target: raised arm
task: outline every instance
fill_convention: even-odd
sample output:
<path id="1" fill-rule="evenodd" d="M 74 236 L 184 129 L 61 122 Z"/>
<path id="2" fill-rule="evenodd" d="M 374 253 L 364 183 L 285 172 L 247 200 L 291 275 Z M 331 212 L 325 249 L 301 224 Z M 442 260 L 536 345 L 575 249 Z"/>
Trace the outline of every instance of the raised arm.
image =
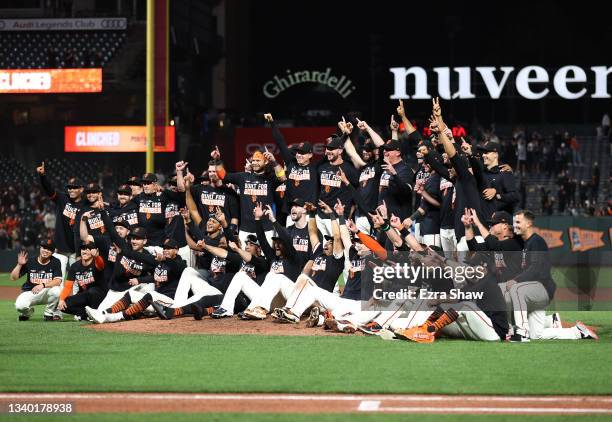
<path id="1" fill-rule="evenodd" d="M 308 227 L 309 238 L 311 247 L 313 253 L 320 241 L 318 234 L 318 230 L 317 228 L 315 214 L 316 216 L 316 207 L 310 203 L 306 203 L 305 207 L 308 212 L 309 216 Z"/>
<path id="2" fill-rule="evenodd" d="M 51 185 L 49 181 L 46 176 L 45 165 L 44 161 L 42 161 L 41 165 L 35 169 L 38 173 L 41 184 L 46 194 L 53 200 L 57 199 L 57 194 L 55 189 Z"/>
<path id="3" fill-rule="evenodd" d="M 79 230 L 80 240 L 85 243 L 88 242 L 93 242 L 93 237 L 88 233 L 87 224 L 84 218 L 86 217 L 89 218 L 93 213 L 93 211 L 89 211 L 87 212 L 82 214 L 80 220 L 79 226 Z"/>
<path id="4" fill-rule="evenodd" d="M 404 105 L 402 100 L 400 98 L 399 103 L 399 104 L 397 108 L 397 112 L 401 119 L 406 131 L 407 135 L 409 135 L 416 131 L 416 128 L 415 128 L 407 117 L 405 111 Z"/>
<path id="5" fill-rule="evenodd" d="M 253 210 L 253 215 L 255 219 L 255 232 L 259 241 L 263 254 L 271 261 L 275 259 L 275 252 L 271 245 L 269 244 L 263 228 L 263 225 L 261 219 L 265 213 L 261 202 L 257 203 Z"/>
<path id="6" fill-rule="evenodd" d="M 273 138 L 280 150 L 281 155 L 286 166 L 289 161 L 293 160 L 293 157 L 288 147 L 285 139 L 273 119 L 272 114 L 268 113 L 264 115 L 265 120 L 271 125 Z"/>
<path id="7" fill-rule="evenodd" d="M 185 187 L 185 199 L 186 205 L 189 211 L 190 216 L 193 221 L 195 225 L 199 226 L 202 220 L 202 218 L 199 213 L 198 209 L 191 192 L 191 182 L 186 180 Z"/>
<path id="8" fill-rule="evenodd" d="M 439 139 L 442 143 L 445 151 L 449 158 L 454 157 L 457 153 L 457 152 L 453 144 L 448 137 L 445 130 L 447 127 L 442 118 L 441 112 L 441 108 L 439 104 L 439 98 L 434 98 L 436 99 L 432 99 L 433 107 L 433 114 L 434 118 L 438 124 L 439 134 Z"/>
<path id="9" fill-rule="evenodd" d="M 11 271 L 10 275 L 10 279 L 11 281 L 15 281 L 19 279 L 20 277 L 22 268 L 27 264 L 28 257 L 28 253 L 25 251 L 21 251 L 18 255 L 17 263 L 13 270 Z"/>
<path id="10" fill-rule="evenodd" d="M 122 251 L 129 249 L 126 241 L 117 234 L 115 227 L 109 215 L 105 212 L 101 212 L 102 219 L 111 239 L 111 241 L 117 245 Z"/>
<path id="11" fill-rule="evenodd" d="M 368 135 L 376 147 L 380 147 L 381 146 L 385 143 L 383 138 L 367 124 L 367 122 L 362 120 L 356 119 L 357 121 L 357 127 L 361 130 L 367 132 Z"/>

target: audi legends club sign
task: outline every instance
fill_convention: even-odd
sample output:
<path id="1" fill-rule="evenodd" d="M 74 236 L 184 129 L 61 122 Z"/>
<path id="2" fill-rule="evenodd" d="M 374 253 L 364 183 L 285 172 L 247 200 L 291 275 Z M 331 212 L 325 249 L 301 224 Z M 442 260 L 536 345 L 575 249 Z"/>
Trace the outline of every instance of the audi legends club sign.
<path id="1" fill-rule="evenodd" d="M 127 19 L 120 17 L 111 17 L 109 18 L 78 18 L 56 19 L 0 19 L 0 31 L 67 31 L 76 30 L 80 31 L 87 30 L 127 30 Z"/>
<path id="2" fill-rule="evenodd" d="M 527 66 L 520 69 L 510 66 L 492 67 L 494 66 L 470 67 L 435 67 L 429 71 L 420 66 L 404 67 L 393 67 L 389 69 L 393 76 L 393 85 L 390 99 L 430 99 L 437 96 L 443 99 L 472 99 L 476 98 L 471 85 L 475 78 L 480 78 L 486 89 L 486 93 L 492 99 L 498 99 L 509 82 L 513 80 L 516 92 L 525 99 L 536 100 L 546 97 L 554 91 L 559 97 L 570 100 L 578 99 L 587 95 L 595 99 L 602 99 L 611 98 L 608 88 L 608 78 L 612 71 L 612 67 L 606 66 L 592 66 L 586 69 L 573 65 L 566 65 L 551 73 L 541 66 Z M 437 87 L 436 92 L 431 92 L 428 83 L 431 77 L 437 78 Z M 454 85 L 455 90 L 451 90 L 451 76 L 458 81 Z M 587 91 L 586 83 L 594 88 Z"/>
<path id="3" fill-rule="evenodd" d="M 0 70 L 0 93 L 98 93 L 102 91 L 102 68 L 86 69 L 22 69 Z"/>
<path id="4" fill-rule="evenodd" d="M 65 126 L 65 152 L 146 152 L 146 126 Z M 167 126 L 164 133 L 160 133 L 161 136 L 156 136 L 155 152 L 175 152 L 175 126 Z M 155 131 L 163 131 L 164 127 L 158 127 Z"/>

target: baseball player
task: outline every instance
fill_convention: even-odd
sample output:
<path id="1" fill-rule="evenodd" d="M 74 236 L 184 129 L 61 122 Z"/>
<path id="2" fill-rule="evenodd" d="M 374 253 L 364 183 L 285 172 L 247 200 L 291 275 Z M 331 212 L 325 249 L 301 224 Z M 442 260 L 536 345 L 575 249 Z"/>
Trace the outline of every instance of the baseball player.
<path id="1" fill-rule="evenodd" d="M 28 259 L 28 253 L 23 251 L 18 254 L 17 264 L 10 274 L 11 281 L 15 281 L 27 274 L 27 278 L 21 288 L 22 292 L 17 298 L 15 302 L 16 309 L 19 314 L 19 321 L 27 321 L 34 312 L 34 305 L 45 305 L 44 321 L 56 321 L 61 319 L 61 314 L 57 309 L 58 300 L 60 295 L 60 285 L 62 281 L 61 264 L 59 260 L 53 256 L 55 245 L 51 239 L 41 241 L 39 245 L 39 255 Z"/>
<path id="2" fill-rule="evenodd" d="M 186 267 L 185 261 L 178 254 L 178 243 L 172 239 L 166 239 L 163 244 L 163 255 L 159 258 L 148 253 L 128 249 L 122 252 L 123 256 L 141 262 L 154 267 L 153 273 L 139 278 L 139 283 L 149 283 L 154 284 L 154 290 L 144 291 L 129 290 L 122 298 L 107 309 L 101 309 L 95 310 L 87 307 L 88 314 L 97 324 L 117 322 L 127 319 L 133 319 L 139 317 L 154 301 L 169 306 L 173 304 L 175 294 L 181 274 Z"/>
<path id="3" fill-rule="evenodd" d="M 154 286 L 146 277 L 155 267 L 149 262 L 144 262 L 140 260 L 126 256 L 123 252 L 129 250 L 131 245 L 131 250 L 137 252 L 142 252 L 147 242 L 147 233 L 145 229 L 141 227 L 137 227 L 131 230 L 129 234 L 129 246 L 124 238 L 117 234 L 117 230 L 107 214 L 102 213 L 103 220 L 112 241 L 117 247 L 113 272 L 108 285 L 109 289 L 104 299 L 97 308 L 105 311 L 123 297 L 128 290 L 151 291 Z M 88 315 L 93 308 L 85 307 Z M 144 281 L 147 283 L 140 283 Z"/>
<path id="4" fill-rule="evenodd" d="M 71 177 L 66 184 L 66 193 L 56 191 L 51 185 L 47 177 L 45 170 L 44 160 L 36 170 L 38 174 L 42 188 L 55 204 L 56 218 L 56 226 L 54 236 L 54 243 L 58 249 L 54 256 L 61 261 L 62 278 L 64 278 L 70 265 L 74 263 L 76 259 L 75 248 L 74 228 L 76 217 L 83 205 L 83 185 L 78 179 Z"/>
<path id="5" fill-rule="evenodd" d="M 525 210 L 515 212 L 513 224 L 515 233 L 520 236 L 524 244 L 522 252 L 521 272 L 512 279 L 499 285 L 510 299 L 512 306 L 515 326 L 509 340 L 515 342 L 527 342 L 531 339 L 570 339 L 574 340 L 585 339 L 598 339 L 597 334 L 578 320 L 574 326 L 569 328 L 553 328 L 552 315 L 546 315 L 546 307 L 554 297 L 556 285 L 551 275 L 551 265 L 548 247 L 544 239 L 535 232 L 533 225 L 536 218 L 532 212 Z"/>
<path id="6" fill-rule="evenodd" d="M 131 176 L 125 184 L 129 186 L 131 190 L 131 197 L 135 197 L 139 195 L 143 192 L 143 189 L 142 184 L 139 177 L 137 176 Z"/>
<path id="7" fill-rule="evenodd" d="M 79 320 L 85 320 L 87 317 L 85 310 L 86 305 L 96 309 L 106 295 L 108 289 L 104 274 L 105 261 L 99 254 L 99 250 L 94 243 L 81 243 L 80 250 L 81 259 L 74 263 L 70 268 L 61 293 L 58 305 L 58 310 L 75 316 Z M 75 283 L 77 287 L 77 293 L 73 295 L 73 286 Z"/>
<path id="8" fill-rule="evenodd" d="M 125 184 L 118 187 L 116 195 L 117 195 L 117 202 L 111 205 L 112 206 L 107 210 L 115 226 L 119 221 L 126 221 L 130 229 L 138 226 L 138 211 L 136 207 L 136 204 L 131 201 L 132 195 L 132 189 L 129 185 Z"/>
<path id="9" fill-rule="evenodd" d="M 88 233 L 93 236 L 108 236 L 102 217 L 102 214 L 108 214 L 103 201 L 102 188 L 96 183 L 90 183 L 85 186 L 86 201 L 85 203 L 77 215 L 76 221 L 81 221 L 81 216 L 85 213 L 89 214 L 86 220 L 86 225 Z M 75 239 L 75 246 L 80 250 L 80 225 L 75 225 L 74 233 Z"/>

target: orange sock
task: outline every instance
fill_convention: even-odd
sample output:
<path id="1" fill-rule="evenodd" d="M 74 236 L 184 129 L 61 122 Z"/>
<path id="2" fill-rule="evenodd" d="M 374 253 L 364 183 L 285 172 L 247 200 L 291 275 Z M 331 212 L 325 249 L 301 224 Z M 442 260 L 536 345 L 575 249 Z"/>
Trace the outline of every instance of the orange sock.
<path id="1" fill-rule="evenodd" d="M 173 317 L 178 317 L 183 315 L 183 309 L 181 308 L 175 308 L 174 311 Z"/>
<path id="2" fill-rule="evenodd" d="M 129 293 L 126 293 L 121 299 L 111 306 L 111 308 L 107 309 L 107 312 L 112 313 L 118 313 L 124 310 L 129 306 L 131 302 L 130 298 Z"/>
<path id="3" fill-rule="evenodd" d="M 432 332 L 441 330 L 444 327 L 454 322 L 458 317 L 458 313 L 452 308 L 447 311 L 439 318 L 433 323 L 433 326 L 428 327 L 428 331 Z M 433 330 L 430 329 L 433 328 Z"/>

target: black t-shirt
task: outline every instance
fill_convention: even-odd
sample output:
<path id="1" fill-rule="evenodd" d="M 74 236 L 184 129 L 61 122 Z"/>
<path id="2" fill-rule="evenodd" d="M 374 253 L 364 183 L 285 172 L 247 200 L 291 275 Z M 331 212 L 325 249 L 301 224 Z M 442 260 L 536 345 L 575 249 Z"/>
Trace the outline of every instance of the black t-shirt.
<path id="1" fill-rule="evenodd" d="M 154 269 L 153 272 L 153 281 L 155 284 L 155 290 L 160 293 L 174 299 L 174 297 L 181 275 L 186 266 L 185 262 L 179 255 L 175 259 L 160 261 Z"/>
<path id="2" fill-rule="evenodd" d="M 130 201 L 123 206 L 117 203 L 112 206 L 108 209 L 108 213 L 114 223 L 122 222 L 124 221 L 128 223 L 130 229 L 139 226 L 138 216 L 138 212 L 136 204 Z"/>
<path id="3" fill-rule="evenodd" d="M 506 339 L 506 334 L 508 333 L 509 327 L 507 316 L 506 306 L 503 294 L 501 290 L 498 286 L 495 278 L 491 275 L 487 275 L 481 280 L 474 284 L 465 287 L 462 291 L 467 292 L 482 292 L 482 298 L 473 301 L 490 319 L 496 332 L 502 341 Z"/>
<path id="4" fill-rule="evenodd" d="M 226 258 L 227 262 L 227 266 L 231 265 L 235 266 L 239 266 L 239 271 L 245 272 L 248 276 L 254 280 L 258 285 L 262 284 L 270 268 L 269 263 L 264 256 L 253 256 L 250 262 L 243 261 L 240 255 L 232 251 L 228 251 L 228 254 Z"/>
<path id="5" fill-rule="evenodd" d="M 283 230 L 287 233 L 287 237 L 291 239 L 291 242 L 294 248 L 300 257 L 302 264 L 304 264 L 312 257 L 312 249 L 307 225 L 302 228 L 299 228 L 294 225 L 287 227 L 282 227 L 277 221 L 273 226 L 279 236 Z M 323 237 L 319 232 L 319 240 Z"/>
<path id="6" fill-rule="evenodd" d="M 264 208 L 268 205 L 272 206 L 274 202 L 274 193 L 276 188 L 280 183 L 275 176 L 265 176 L 253 173 L 242 172 L 240 173 L 230 173 L 225 176 L 224 183 L 231 183 L 238 187 L 240 191 L 240 230 L 251 233 L 255 233 L 255 222 L 253 214 L 253 209 L 258 202 L 261 202 Z M 272 224 L 267 219 L 263 222 L 265 231 L 272 230 Z"/>
<path id="7" fill-rule="evenodd" d="M 540 235 L 533 233 L 524 243 L 521 262 L 521 272 L 514 278 L 517 282 L 538 281 L 543 284 L 551 300 L 553 299 L 556 288 L 556 285 L 551 274 L 551 265 L 548 247 L 545 241 Z"/>
<path id="8" fill-rule="evenodd" d="M 351 246 L 349 253 L 350 268 L 343 292 L 341 296 L 342 298 L 354 300 L 361 300 L 361 277 L 366 264 L 366 257 L 360 257 L 355 247 Z"/>
<path id="9" fill-rule="evenodd" d="M 318 287 L 331 292 L 334 288 L 337 281 L 344 268 L 344 256 L 337 258 L 332 255 L 326 255 L 323 250 L 323 246 L 320 242 L 313 252 L 313 258 L 314 262 L 311 271 L 311 277 Z"/>
<path id="10" fill-rule="evenodd" d="M 79 231 L 78 224 L 75 224 L 77 215 L 83 206 L 83 200 L 76 202 L 71 200 L 68 195 L 62 192 L 58 192 L 52 188 L 46 176 L 39 176 L 43 188 L 47 194 L 55 204 L 56 220 L 56 226 L 54 234 L 54 241 L 58 251 L 75 253 L 75 231 Z"/>
<path id="11" fill-rule="evenodd" d="M 185 234 L 185 228 L 183 219 L 180 213 L 180 208 L 185 207 L 185 201 L 180 202 L 170 201 L 166 204 L 165 215 L 167 223 L 164 229 L 167 238 L 173 239 L 177 241 L 179 247 L 181 248 L 187 245 Z"/>
<path id="12" fill-rule="evenodd" d="M 361 168 L 358 181 L 359 187 L 359 192 L 365 203 L 365 208 L 368 210 L 374 210 L 378 205 L 378 195 L 380 179 L 383 171 L 379 161 L 372 161 Z"/>
<path id="13" fill-rule="evenodd" d="M 105 209 L 99 209 L 93 208 L 89 205 L 85 205 L 79 212 L 77 215 L 76 221 L 78 222 L 81 220 L 81 216 L 86 212 L 93 211 L 92 215 L 85 220 L 88 233 L 93 237 L 98 236 L 104 236 L 108 237 L 107 228 L 104 223 L 102 213 L 111 214 Z M 79 229 L 78 225 L 75 225 L 75 243 L 79 248 L 81 244 Z"/>
<path id="14" fill-rule="evenodd" d="M 83 264 L 82 260 L 79 260 L 72 264 L 67 275 L 67 280 L 72 280 L 78 287 L 78 291 L 81 292 L 94 287 L 107 291 L 107 284 L 104 275 L 104 269 L 100 270 L 96 267 L 96 261 L 94 258 L 91 263 L 87 265 Z"/>
<path id="15" fill-rule="evenodd" d="M 62 279 L 61 263 L 57 258 L 51 257 L 48 263 L 42 264 L 38 261 L 38 257 L 29 258 L 26 264 L 22 266 L 19 275 L 21 277 L 27 274 L 26 282 L 21 287 L 22 291 L 30 291 L 37 285 L 43 283 L 48 283 L 57 278 Z"/>
<path id="16" fill-rule="evenodd" d="M 332 165 L 326 160 L 321 162 L 318 168 L 319 182 L 320 186 L 319 199 L 333 208 L 338 198 L 345 207 L 345 217 L 348 217 L 353 203 L 352 193 L 350 189 L 342 183 L 337 170 L 341 168 L 352 185 L 356 186 L 358 181 L 359 174 L 356 168 L 348 162 L 344 161 L 339 165 Z M 330 218 L 325 215 L 319 209 L 319 218 Z"/>
<path id="17" fill-rule="evenodd" d="M 422 197 L 421 200 L 421 207 L 426 211 L 420 227 L 420 235 L 435 235 L 440 233 L 440 207 L 432 204 Z M 440 182 L 440 176 L 436 173 L 431 173 L 429 177 L 425 182 L 424 190 L 434 199 L 441 201 Z"/>
<path id="18" fill-rule="evenodd" d="M 484 216 L 481 210 L 481 196 L 477 186 L 476 179 L 469 171 L 467 161 L 457 153 L 450 160 L 457 174 L 457 178 L 455 184 L 456 195 L 455 208 L 455 230 L 458 241 L 465 233 L 464 227 L 461 218 L 465 208 L 474 208 L 480 221 L 485 221 L 489 220 L 491 216 Z"/>
<path id="19" fill-rule="evenodd" d="M 282 134 L 274 122 L 272 125 L 272 134 L 274 139 L 279 147 L 286 169 L 285 173 L 287 178 L 286 185 L 286 200 L 285 205 L 291 203 L 294 199 L 299 198 L 311 203 L 316 204 L 319 190 L 319 182 L 317 170 L 318 163 L 311 161 L 308 165 L 302 166 L 298 165 L 294 154 L 290 151 Z M 289 214 L 289 208 L 281 210 Z"/>
<path id="20" fill-rule="evenodd" d="M 275 251 L 272 246 L 268 242 L 263 231 L 262 221 L 258 220 L 256 223 L 256 234 L 260 241 L 261 247 L 264 255 L 270 263 L 270 273 L 283 274 L 291 280 L 295 282 L 303 267 L 303 262 L 301 257 L 293 246 L 291 239 L 286 231 L 280 231 L 279 236 L 285 247 L 284 257 L 277 256 Z"/>
<path id="21" fill-rule="evenodd" d="M 210 185 L 200 185 L 192 186 L 192 195 L 197 206 L 200 215 L 203 221 L 207 221 L 210 215 L 215 213 L 215 207 L 220 207 L 229 223 L 232 218 L 240 219 L 240 214 L 238 208 L 238 198 L 235 192 L 226 187 L 217 187 Z"/>
<path id="22" fill-rule="evenodd" d="M 168 202 L 173 201 L 181 201 L 181 196 L 184 196 L 184 193 L 166 190 L 152 194 L 145 194 L 144 192 L 137 196 L 132 200 L 137 206 L 138 211 L 139 225 L 147 230 L 147 246 L 161 246 L 165 238 L 165 234 L 164 230 L 167 221 L 165 215 Z"/>
<path id="23" fill-rule="evenodd" d="M 117 258 L 117 254 L 115 250 L 111 247 L 111 242 L 109 236 L 94 236 L 94 242 L 99 251 L 99 255 L 105 260 L 104 275 L 104 279 L 107 285 L 113 274 L 114 268 Z"/>
<path id="24" fill-rule="evenodd" d="M 393 166 L 397 174 L 393 175 L 386 171 L 382 172 L 379 184 L 378 204 L 381 205 L 385 201 L 389 215 L 394 214 L 402 220 L 410 216 L 412 209 L 411 203 L 412 199 L 412 191 L 414 183 L 414 173 L 406 164 L 403 160 Z"/>
<path id="25" fill-rule="evenodd" d="M 129 279 L 143 277 L 149 274 L 153 268 L 153 266 L 136 259 L 129 258 L 122 253 L 116 255 L 116 262 L 114 266 L 113 274 L 109 283 L 109 289 L 116 291 L 126 291 L 132 287 L 129 283 Z"/>

